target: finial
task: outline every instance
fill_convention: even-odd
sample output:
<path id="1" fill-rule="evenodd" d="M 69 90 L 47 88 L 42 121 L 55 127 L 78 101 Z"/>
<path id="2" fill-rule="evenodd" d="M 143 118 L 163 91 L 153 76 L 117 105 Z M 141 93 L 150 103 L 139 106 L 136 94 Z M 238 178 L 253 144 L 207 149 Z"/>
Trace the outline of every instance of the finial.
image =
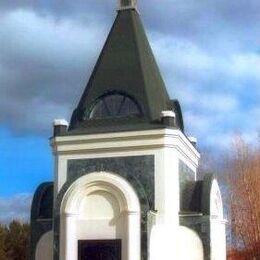
<path id="1" fill-rule="evenodd" d="M 136 8 L 137 4 L 137 0 L 119 0 L 119 8 L 120 10 L 125 9 L 131 9 Z"/>

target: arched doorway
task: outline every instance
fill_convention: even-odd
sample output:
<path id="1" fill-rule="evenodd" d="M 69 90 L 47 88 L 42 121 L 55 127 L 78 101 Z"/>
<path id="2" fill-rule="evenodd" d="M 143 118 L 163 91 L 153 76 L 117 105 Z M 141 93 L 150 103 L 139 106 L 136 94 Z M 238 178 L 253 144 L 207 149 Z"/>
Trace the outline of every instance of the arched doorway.
<path id="1" fill-rule="evenodd" d="M 98 172 L 85 175 L 74 182 L 67 191 L 63 199 L 61 207 L 60 245 L 61 259 L 69 260 L 84 259 L 86 254 L 92 254 L 102 251 L 104 256 L 106 254 L 107 258 L 102 257 L 99 252 L 96 256 L 97 259 L 136 260 L 140 260 L 140 206 L 138 198 L 132 186 L 124 179 L 114 174 L 105 172 Z"/>

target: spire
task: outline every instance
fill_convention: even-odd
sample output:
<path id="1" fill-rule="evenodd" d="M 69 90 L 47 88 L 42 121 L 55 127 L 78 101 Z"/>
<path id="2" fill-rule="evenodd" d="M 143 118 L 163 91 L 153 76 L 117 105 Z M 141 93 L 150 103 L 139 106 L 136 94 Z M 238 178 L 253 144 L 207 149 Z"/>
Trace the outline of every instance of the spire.
<path id="1" fill-rule="evenodd" d="M 72 134 L 76 132 L 85 133 L 91 133 L 111 131 L 138 130 L 162 127 L 160 115 L 162 111 L 174 109 L 175 103 L 170 100 L 164 83 L 147 38 L 138 13 L 135 8 L 124 8 L 119 10 L 117 16 L 97 62 L 84 92 L 79 103 L 72 116 L 69 129 Z M 121 7 L 136 6 L 136 0 L 121 0 Z"/>

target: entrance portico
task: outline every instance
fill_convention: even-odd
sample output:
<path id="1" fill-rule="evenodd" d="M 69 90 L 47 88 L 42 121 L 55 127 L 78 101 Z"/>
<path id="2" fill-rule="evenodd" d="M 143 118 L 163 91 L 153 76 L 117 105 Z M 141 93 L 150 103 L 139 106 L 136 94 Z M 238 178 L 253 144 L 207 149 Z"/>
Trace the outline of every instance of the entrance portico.
<path id="1" fill-rule="evenodd" d="M 129 183 L 122 178 L 114 174 L 105 172 L 97 172 L 86 175 L 80 178 L 75 182 L 71 186 L 67 191 L 63 199 L 61 208 L 60 237 L 60 259 L 69 260 L 78 259 L 79 241 L 84 240 L 102 241 L 107 240 L 120 240 L 122 247 L 122 259 L 136 260 L 140 259 L 140 206 L 138 198 L 135 192 Z"/>

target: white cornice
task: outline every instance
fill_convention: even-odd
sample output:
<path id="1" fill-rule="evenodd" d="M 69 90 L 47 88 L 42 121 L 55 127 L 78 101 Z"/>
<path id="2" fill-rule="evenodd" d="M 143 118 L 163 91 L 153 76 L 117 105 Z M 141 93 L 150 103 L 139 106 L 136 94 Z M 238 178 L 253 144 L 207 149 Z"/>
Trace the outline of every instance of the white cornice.
<path id="1" fill-rule="evenodd" d="M 51 143 L 54 153 L 63 154 L 73 154 L 83 152 L 117 151 L 138 150 L 165 148 L 174 148 L 186 157 L 190 159 L 193 158 L 193 165 L 200 157 L 198 152 L 183 133 L 179 130 L 165 129 L 160 129 L 158 130 L 153 130 L 137 131 L 114 133 L 82 135 L 66 136 L 59 136 L 51 139 Z"/>

